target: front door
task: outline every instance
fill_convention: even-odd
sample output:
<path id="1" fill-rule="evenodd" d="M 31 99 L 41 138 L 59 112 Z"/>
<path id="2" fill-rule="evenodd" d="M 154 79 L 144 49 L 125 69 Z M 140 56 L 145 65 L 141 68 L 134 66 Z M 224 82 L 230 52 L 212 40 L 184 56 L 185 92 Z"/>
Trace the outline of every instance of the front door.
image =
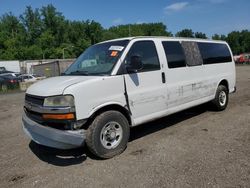
<path id="1" fill-rule="evenodd" d="M 130 64 L 130 60 L 131 56 L 140 56 L 142 61 L 143 67 L 142 69 L 135 73 L 130 73 L 125 75 L 126 84 L 129 101 L 129 106 L 136 125 L 142 122 L 146 119 L 157 116 L 158 113 L 166 109 L 166 95 L 165 74 L 161 67 L 158 56 L 155 44 L 152 40 L 144 40 L 142 41 L 137 41 L 133 43 L 125 59 L 125 64 Z"/>

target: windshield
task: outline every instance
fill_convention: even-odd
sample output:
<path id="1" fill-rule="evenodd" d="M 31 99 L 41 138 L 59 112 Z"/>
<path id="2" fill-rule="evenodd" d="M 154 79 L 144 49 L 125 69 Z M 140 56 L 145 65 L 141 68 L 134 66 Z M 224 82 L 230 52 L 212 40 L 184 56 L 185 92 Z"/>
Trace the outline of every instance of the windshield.
<path id="1" fill-rule="evenodd" d="M 65 71 L 64 75 L 110 75 L 111 72 L 113 68 L 117 62 L 127 44 L 128 44 L 129 40 L 119 40 L 121 41 L 116 41 L 103 43 L 91 46 L 79 56 L 77 60 Z"/>

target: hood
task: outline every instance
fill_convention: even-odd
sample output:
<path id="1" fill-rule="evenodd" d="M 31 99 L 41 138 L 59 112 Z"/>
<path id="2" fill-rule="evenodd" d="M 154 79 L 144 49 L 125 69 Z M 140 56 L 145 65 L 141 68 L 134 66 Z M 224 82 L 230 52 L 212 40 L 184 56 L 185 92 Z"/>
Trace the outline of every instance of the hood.
<path id="1" fill-rule="evenodd" d="M 48 96 L 59 95 L 63 94 L 64 90 L 68 87 L 74 84 L 85 81 L 90 80 L 97 78 L 96 76 L 61 76 L 57 77 L 54 77 L 42 80 L 32 85 L 27 89 L 26 93 L 28 94 L 40 96 Z"/>

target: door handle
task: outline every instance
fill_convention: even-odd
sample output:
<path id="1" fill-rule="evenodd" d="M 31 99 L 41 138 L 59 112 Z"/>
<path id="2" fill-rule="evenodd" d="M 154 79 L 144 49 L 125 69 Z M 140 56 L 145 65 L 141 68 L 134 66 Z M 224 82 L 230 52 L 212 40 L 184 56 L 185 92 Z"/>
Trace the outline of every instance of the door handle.
<path id="1" fill-rule="evenodd" d="M 162 74 L 162 83 L 166 83 L 165 73 L 163 71 Z"/>

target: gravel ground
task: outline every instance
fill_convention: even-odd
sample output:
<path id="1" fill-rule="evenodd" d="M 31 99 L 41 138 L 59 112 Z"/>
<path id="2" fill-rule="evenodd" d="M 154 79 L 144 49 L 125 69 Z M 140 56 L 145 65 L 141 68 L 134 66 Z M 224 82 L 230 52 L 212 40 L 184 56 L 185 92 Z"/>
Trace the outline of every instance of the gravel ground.
<path id="1" fill-rule="evenodd" d="M 125 152 L 114 158 L 107 160 L 98 160 L 84 148 L 64 151 L 40 146 L 29 140 L 22 131 L 21 118 L 24 93 L 0 94 L 0 187 L 250 187 L 250 66 L 237 66 L 237 93 L 231 95 L 228 107 L 224 112 L 214 112 L 206 105 L 199 106 L 132 129 L 130 141 Z"/>

